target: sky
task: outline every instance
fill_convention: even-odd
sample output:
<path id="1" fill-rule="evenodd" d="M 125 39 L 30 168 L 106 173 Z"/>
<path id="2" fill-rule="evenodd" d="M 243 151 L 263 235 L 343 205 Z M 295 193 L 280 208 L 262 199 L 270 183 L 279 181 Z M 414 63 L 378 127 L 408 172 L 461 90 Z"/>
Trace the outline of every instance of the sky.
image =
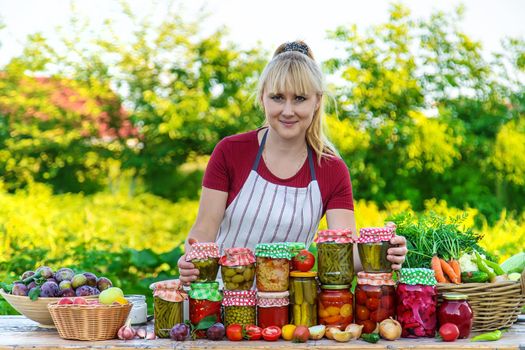
<path id="1" fill-rule="evenodd" d="M 184 15 L 191 19 L 204 5 L 210 15 L 202 24 L 202 32 L 211 32 L 220 25 L 225 25 L 229 30 L 228 39 L 247 49 L 255 46 L 258 40 L 265 49 L 271 52 L 281 43 L 301 38 L 306 41 L 320 61 L 333 57 L 337 49 L 335 42 L 326 39 L 326 31 L 334 29 L 338 26 L 356 24 L 361 29 L 387 21 L 390 2 L 381 0 L 322 0 L 178 0 L 176 4 L 182 4 Z M 500 40 L 506 36 L 525 37 L 525 0 L 466 0 L 462 1 L 450 0 L 403 0 L 402 3 L 409 7 L 414 18 L 426 18 L 436 10 L 451 12 L 461 3 L 466 7 L 465 19 L 460 25 L 464 32 L 475 40 L 481 41 L 486 53 L 498 50 Z M 27 35 L 39 31 L 43 32 L 53 42 L 56 25 L 66 26 L 70 15 L 70 0 L 0 0 L 0 19 L 7 27 L 0 32 L 0 67 L 8 62 L 12 57 L 20 54 Z M 95 29 L 106 18 L 117 18 L 121 12 L 117 0 L 76 0 L 76 6 L 79 12 L 89 18 Z M 155 17 L 162 16 L 162 11 L 151 13 L 151 0 L 129 0 L 129 4 L 140 13 Z M 169 1 L 157 0 L 161 9 Z M 121 31 L 125 34 L 126 28 L 121 26 Z"/>

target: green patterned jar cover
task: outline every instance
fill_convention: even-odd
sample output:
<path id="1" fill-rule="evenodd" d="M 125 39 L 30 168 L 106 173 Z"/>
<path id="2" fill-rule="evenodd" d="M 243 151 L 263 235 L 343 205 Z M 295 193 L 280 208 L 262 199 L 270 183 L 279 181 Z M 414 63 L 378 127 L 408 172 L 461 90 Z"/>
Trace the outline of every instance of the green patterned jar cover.
<path id="1" fill-rule="evenodd" d="M 203 300 L 218 301 L 222 301 L 222 296 L 219 291 L 219 282 L 211 282 L 207 283 L 190 283 L 189 297 L 193 299 Z"/>
<path id="2" fill-rule="evenodd" d="M 290 246 L 286 243 L 261 243 L 256 246 L 255 253 L 256 257 L 265 257 L 279 259 L 283 258 L 290 260 L 291 258 Z"/>
<path id="3" fill-rule="evenodd" d="M 300 251 L 306 249 L 305 243 L 301 242 L 286 242 L 290 250 L 292 258 L 296 256 Z"/>
<path id="4" fill-rule="evenodd" d="M 433 269 L 421 268 L 404 268 L 400 270 L 399 284 L 400 283 L 411 285 L 418 285 L 416 284 L 435 286 L 437 283 Z"/>

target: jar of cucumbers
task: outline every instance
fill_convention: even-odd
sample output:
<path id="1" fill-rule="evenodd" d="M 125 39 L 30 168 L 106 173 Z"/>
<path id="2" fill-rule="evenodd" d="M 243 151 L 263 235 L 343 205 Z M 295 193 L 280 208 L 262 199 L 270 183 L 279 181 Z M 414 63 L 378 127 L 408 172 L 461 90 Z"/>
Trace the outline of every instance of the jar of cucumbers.
<path id="1" fill-rule="evenodd" d="M 362 228 L 360 231 L 360 235 L 357 241 L 359 255 L 364 271 L 368 273 L 383 273 L 392 271 L 391 264 L 387 259 L 387 250 L 391 247 L 390 240 L 395 234 L 395 226 L 385 226 L 387 227 L 367 228 Z"/>
<path id="2" fill-rule="evenodd" d="M 256 290 L 231 291 L 229 290 L 224 290 L 222 304 L 224 308 L 224 326 L 226 327 L 232 324 L 248 325 L 252 325 L 256 323 Z"/>
<path id="3" fill-rule="evenodd" d="M 256 282 L 257 290 L 264 292 L 280 292 L 288 290 L 289 265 L 289 261 L 291 257 L 289 247 L 286 243 L 263 243 L 257 245 L 255 250 L 256 260 Z"/>
<path id="4" fill-rule="evenodd" d="M 319 232 L 316 241 L 318 249 L 318 276 L 321 284 L 334 285 L 340 285 L 351 284 L 354 276 L 353 247 L 353 239 L 351 230 L 325 230 Z"/>
<path id="5" fill-rule="evenodd" d="M 186 256 L 186 260 L 194 264 L 195 268 L 199 270 L 199 274 L 197 278 L 194 282 L 199 283 L 208 282 L 212 282 L 216 280 L 219 267 L 219 260 L 220 256 L 218 247 L 216 243 L 210 242 L 198 243 L 198 242 L 191 245 L 189 253 Z"/>
<path id="6" fill-rule="evenodd" d="M 154 302 L 154 316 L 155 320 L 154 325 L 154 334 L 160 338 L 169 338 L 169 331 L 174 325 L 184 322 L 183 309 L 183 301 L 187 299 L 187 294 L 184 292 L 182 283 L 178 280 L 171 280 L 161 281 L 151 284 L 149 288 L 153 290 Z"/>
<path id="7" fill-rule="evenodd" d="M 255 276 L 255 257 L 252 251 L 248 248 L 230 248 L 225 250 L 225 255 L 221 257 L 219 262 L 221 266 L 221 274 L 223 281 L 225 290 L 249 290 L 252 288 Z"/>
<path id="8" fill-rule="evenodd" d="M 292 271 L 290 274 L 290 289 L 289 287 L 291 310 L 291 323 L 297 326 L 301 325 L 309 327 L 313 326 L 317 324 L 317 304 L 318 284 L 316 280 L 317 272 L 306 272 Z"/>

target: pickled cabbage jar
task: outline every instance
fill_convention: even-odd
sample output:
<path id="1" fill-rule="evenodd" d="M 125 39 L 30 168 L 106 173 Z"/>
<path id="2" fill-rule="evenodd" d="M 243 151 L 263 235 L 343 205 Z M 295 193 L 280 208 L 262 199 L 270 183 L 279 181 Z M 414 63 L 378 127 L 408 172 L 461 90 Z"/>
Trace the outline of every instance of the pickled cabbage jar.
<path id="1" fill-rule="evenodd" d="M 219 282 L 210 282 L 206 283 L 190 283 L 189 300 L 189 308 L 190 322 L 195 325 L 199 323 L 203 319 L 208 316 L 214 316 L 217 322 L 221 322 L 221 306 L 222 296 L 219 291 Z M 197 338 L 206 338 L 206 330 L 200 330 L 196 332 Z"/>
<path id="2" fill-rule="evenodd" d="M 210 242 L 200 243 L 196 242 L 190 246 L 190 250 L 186 257 L 186 261 L 190 262 L 196 266 L 194 267 L 200 271 L 195 283 L 212 282 L 216 280 L 219 267 L 219 260 L 220 256 L 218 247 L 216 243 Z"/>
<path id="3" fill-rule="evenodd" d="M 225 250 L 225 255 L 221 257 L 219 262 L 221 266 L 221 274 L 223 281 L 225 290 L 249 290 L 252 288 L 255 276 L 255 257 L 252 251 L 248 248 L 230 248 Z"/>
<path id="4" fill-rule="evenodd" d="M 469 337 L 471 331 L 473 318 L 473 312 L 467 300 L 468 296 L 464 294 L 452 293 L 445 293 L 442 295 L 443 301 L 440 306 L 438 312 L 438 320 L 440 325 L 449 322 L 455 324 L 459 330 L 459 338 L 461 339 Z"/>
<path id="5" fill-rule="evenodd" d="M 291 258 L 292 259 L 302 250 L 307 248 L 306 247 L 305 243 L 301 242 L 286 242 L 290 250 Z M 290 261 L 290 271 L 293 271 L 293 266 L 292 261 L 291 259 Z"/>
<path id="6" fill-rule="evenodd" d="M 283 292 L 257 292 L 257 325 L 262 328 L 273 326 L 277 326 L 281 328 L 285 325 L 289 323 L 289 291 Z"/>
<path id="7" fill-rule="evenodd" d="M 223 299 L 222 304 L 224 308 L 224 326 L 226 327 L 231 324 L 252 325 L 256 323 L 256 290 L 234 291 L 225 290 L 223 293 Z"/>
<path id="8" fill-rule="evenodd" d="M 435 337 L 437 318 L 437 293 L 436 286 L 437 282 L 433 270 L 422 268 L 403 268 L 400 272 L 400 277 L 396 292 L 397 298 L 397 308 L 396 306 L 397 319 L 400 323 L 402 327 L 402 337 L 414 338 L 421 337 Z"/>
<path id="9" fill-rule="evenodd" d="M 319 324 L 329 326 L 334 326 L 343 331 L 353 320 L 353 297 L 350 291 L 350 285 L 321 285 L 321 291 L 319 295 L 318 308 L 318 312 Z"/>
<path id="10" fill-rule="evenodd" d="M 387 259 L 387 250 L 391 247 L 390 240 L 395 234 L 395 226 L 385 226 L 387 227 L 371 228 L 362 228 L 360 231 L 360 235 L 357 241 L 359 255 L 364 271 L 369 273 L 384 272 L 392 272 L 391 263 Z"/>
<path id="11" fill-rule="evenodd" d="M 289 261 L 291 257 L 289 248 L 286 243 L 261 243 L 256 246 L 255 254 L 256 256 L 256 282 L 257 290 L 264 292 L 282 292 L 288 290 L 289 282 Z"/>
<path id="12" fill-rule="evenodd" d="M 354 276 L 353 245 L 352 232 L 349 230 L 325 230 L 318 233 L 316 240 L 318 251 L 318 276 L 321 284 L 334 285 L 338 285 L 351 284 Z"/>
<path id="13" fill-rule="evenodd" d="M 178 280 L 171 280 L 161 281 L 151 284 L 149 288 L 153 290 L 154 302 L 154 332 L 157 337 L 162 338 L 169 338 L 169 331 L 174 325 L 184 322 L 183 307 L 184 300 L 187 300 L 187 295 L 183 288 L 182 283 Z"/>
<path id="14" fill-rule="evenodd" d="M 356 305 L 355 308 L 355 315 L 356 323 L 364 326 L 362 333 L 370 333 L 374 331 L 379 323 L 385 319 L 395 316 L 395 284 L 392 278 L 392 273 L 366 273 L 362 271 L 358 273 L 358 283 L 355 292 Z"/>
<path id="15" fill-rule="evenodd" d="M 318 284 L 316 280 L 317 272 L 306 272 L 292 271 L 290 274 L 290 289 L 289 287 L 290 296 L 291 312 L 290 323 L 297 325 L 303 325 L 308 327 L 317 325 L 317 304 Z"/>

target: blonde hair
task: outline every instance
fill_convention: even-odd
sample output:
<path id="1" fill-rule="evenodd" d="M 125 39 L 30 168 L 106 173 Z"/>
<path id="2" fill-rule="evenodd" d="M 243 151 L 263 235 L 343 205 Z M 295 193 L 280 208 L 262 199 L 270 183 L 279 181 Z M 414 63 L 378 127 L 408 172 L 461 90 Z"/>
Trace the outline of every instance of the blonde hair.
<path id="1" fill-rule="evenodd" d="M 326 126 L 324 120 L 324 98 L 325 92 L 323 75 L 319 66 L 315 61 L 310 49 L 303 41 L 294 41 L 296 42 L 282 44 L 277 48 L 271 61 L 267 64 L 260 77 L 257 89 L 257 101 L 264 110 L 262 101 L 265 88 L 271 93 L 277 93 L 285 91 L 294 91 L 299 95 L 316 93 L 319 98 L 319 107 L 314 113 L 313 120 L 306 132 L 306 141 L 316 154 L 319 164 L 323 156 L 332 155 L 337 155 L 335 148 L 326 136 L 325 130 Z M 267 119 L 264 125 L 268 125 Z"/>

